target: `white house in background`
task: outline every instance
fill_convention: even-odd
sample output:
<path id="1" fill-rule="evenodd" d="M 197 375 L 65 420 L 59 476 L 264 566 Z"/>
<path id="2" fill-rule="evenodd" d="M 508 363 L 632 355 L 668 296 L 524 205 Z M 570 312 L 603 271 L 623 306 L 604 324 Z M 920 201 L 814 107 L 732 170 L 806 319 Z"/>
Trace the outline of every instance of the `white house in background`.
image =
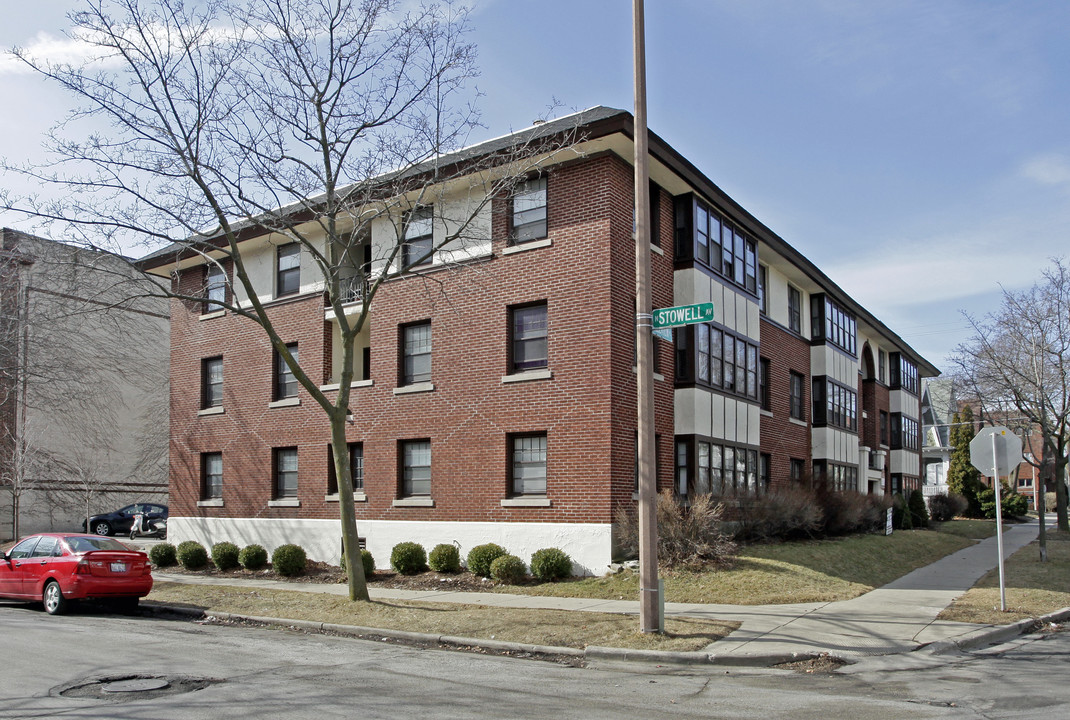
<path id="1" fill-rule="evenodd" d="M 923 430 L 922 462 L 924 467 L 923 476 L 923 493 L 927 496 L 947 492 L 947 480 L 952 448 L 950 442 L 950 433 L 954 415 L 957 410 L 957 402 L 954 384 L 951 379 L 926 379 L 923 384 L 921 407 Z"/>

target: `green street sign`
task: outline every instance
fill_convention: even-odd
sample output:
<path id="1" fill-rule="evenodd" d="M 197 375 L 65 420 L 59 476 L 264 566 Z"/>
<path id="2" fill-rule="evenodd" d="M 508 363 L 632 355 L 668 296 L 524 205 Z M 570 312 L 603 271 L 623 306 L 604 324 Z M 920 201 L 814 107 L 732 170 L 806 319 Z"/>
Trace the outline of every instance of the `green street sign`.
<path id="1" fill-rule="evenodd" d="M 670 328 L 714 320 L 714 303 L 700 303 L 691 305 L 655 309 L 652 314 L 653 328 Z"/>

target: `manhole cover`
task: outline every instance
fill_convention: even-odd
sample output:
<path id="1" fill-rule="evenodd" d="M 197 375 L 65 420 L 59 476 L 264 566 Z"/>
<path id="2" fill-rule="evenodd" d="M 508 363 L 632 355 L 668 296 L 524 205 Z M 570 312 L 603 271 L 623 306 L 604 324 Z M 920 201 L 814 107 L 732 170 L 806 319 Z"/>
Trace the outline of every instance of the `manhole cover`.
<path id="1" fill-rule="evenodd" d="M 111 682 L 101 686 L 101 692 L 106 693 L 121 693 L 150 691 L 163 689 L 168 687 L 170 683 L 166 678 L 140 678 Z"/>
<path id="2" fill-rule="evenodd" d="M 218 679 L 184 676 L 138 675 L 127 674 L 115 676 L 93 677 L 71 682 L 53 689 L 50 694 L 70 698 L 88 698 L 115 703 L 164 697 L 196 691 L 223 681 Z"/>

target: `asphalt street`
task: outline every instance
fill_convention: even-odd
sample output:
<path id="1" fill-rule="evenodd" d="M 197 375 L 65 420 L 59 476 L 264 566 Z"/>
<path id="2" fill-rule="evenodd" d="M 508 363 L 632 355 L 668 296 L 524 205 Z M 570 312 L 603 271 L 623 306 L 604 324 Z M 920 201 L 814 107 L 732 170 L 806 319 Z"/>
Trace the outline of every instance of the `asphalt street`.
<path id="1" fill-rule="evenodd" d="M 136 718 L 140 720 L 202 718 L 489 718 L 544 717 L 567 718 L 671 717 L 734 718 L 1059 718 L 1070 703 L 1070 632 L 1026 636 L 984 652 L 923 658 L 910 655 L 866 659 L 829 676 L 766 669 L 678 668 L 632 663 L 575 668 L 548 662 L 439 650 L 274 629 L 213 625 L 143 616 L 124 616 L 91 607 L 73 615 L 50 617 L 34 605 L 0 604 L 0 718 Z M 169 689 L 102 693 L 102 682 L 133 678 L 167 679 Z"/>

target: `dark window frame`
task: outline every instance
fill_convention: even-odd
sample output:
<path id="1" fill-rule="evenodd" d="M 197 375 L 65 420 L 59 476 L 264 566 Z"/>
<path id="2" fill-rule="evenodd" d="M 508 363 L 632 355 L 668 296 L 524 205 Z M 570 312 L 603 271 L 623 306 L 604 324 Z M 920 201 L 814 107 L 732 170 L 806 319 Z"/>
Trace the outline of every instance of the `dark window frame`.
<path id="1" fill-rule="evenodd" d="M 853 316 L 825 294 L 816 294 L 811 296 L 811 330 L 812 340 L 816 343 L 828 343 L 854 357 L 857 355 L 857 322 Z"/>
<path id="2" fill-rule="evenodd" d="M 276 349 L 273 349 L 273 400 L 277 401 L 297 397 L 300 385 L 295 375 L 285 360 L 283 354 Z M 294 342 L 284 345 L 296 361 L 299 362 L 298 343 Z"/>
<path id="3" fill-rule="evenodd" d="M 424 205 L 415 207 L 408 211 L 405 220 L 402 243 L 402 270 L 432 264 L 434 251 L 434 205 Z M 424 227 L 426 221 L 426 232 Z"/>
<path id="4" fill-rule="evenodd" d="M 223 355 L 201 359 L 201 409 L 209 409 L 223 406 L 224 372 Z M 218 366 L 218 378 L 213 380 L 213 370 Z"/>
<path id="5" fill-rule="evenodd" d="M 788 329 L 800 335 L 802 331 L 801 319 L 802 315 L 802 291 L 790 284 L 788 284 Z"/>
<path id="6" fill-rule="evenodd" d="M 771 364 L 769 358 L 759 357 L 759 390 L 758 395 L 760 408 L 768 412 L 772 412 L 770 381 Z"/>
<path id="7" fill-rule="evenodd" d="M 364 463 L 363 442 L 347 442 L 347 449 L 354 492 L 364 491 Z M 335 470 L 332 444 L 327 444 L 327 450 L 328 456 L 327 495 L 333 495 L 338 493 L 337 474 Z"/>
<path id="8" fill-rule="evenodd" d="M 508 373 L 514 374 L 549 368 L 549 320 L 548 303 L 544 300 L 533 302 L 509 306 L 507 314 L 508 320 Z M 542 320 L 541 334 L 536 328 L 524 335 L 524 326 L 518 328 L 518 315 L 541 308 Z M 543 348 L 542 357 L 530 360 L 517 360 L 522 357 L 526 358 L 527 354 L 522 350 L 530 347 L 537 347 L 541 341 Z"/>
<path id="9" fill-rule="evenodd" d="M 757 297 L 758 293 L 758 264 L 757 241 L 744 232 L 742 228 L 714 206 L 695 195 L 691 194 L 677 197 L 675 205 L 676 257 L 680 261 L 697 263 L 738 287 Z"/>
<path id="10" fill-rule="evenodd" d="M 547 431 L 537 431 L 535 432 L 520 432 L 507 434 L 507 447 L 508 451 L 507 470 L 508 486 L 507 491 L 508 497 L 546 497 L 548 493 L 548 455 L 549 447 Z M 518 455 L 531 450 L 517 446 L 527 440 L 542 440 L 541 451 L 542 455 L 541 466 L 542 470 L 541 481 L 541 489 L 525 490 L 522 485 L 517 485 L 525 479 L 517 475 Z M 537 467 L 539 462 L 519 463 L 525 466 Z"/>
<path id="11" fill-rule="evenodd" d="M 548 238 L 549 183 L 546 175 L 528 178 L 517 184 L 509 201 L 509 219 L 510 223 L 509 236 L 511 244 L 518 245 Z M 538 198 L 541 193 L 541 204 L 534 204 L 518 209 L 518 199 L 530 196 Z M 524 218 L 524 222 L 518 222 L 518 218 Z"/>
<path id="12" fill-rule="evenodd" d="M 223 461 L 222 452 L 215 451 L 201 453 L 201 470 L 200 499 L 207 500 L 222 499 L 223 467 Z M 210 467 L 211 461 L 218 459 L 218 473 L 212 472 Z"/>
<path id="13" fill-rule="evenodd" d="M 202 314 L 210 313 L 223 309 L 221 303 L 226 303 L 229 295 L 229 277 L 226 268 L 219 262 L 208 261 L 204 267 L 204 279 L 205 301 L 202 305 Z"/>
<path id="14" fill-rule="evenodd" d="M 805 393 L 805 378 L 802 374 L 795 371 L 790 371 L 789 376 L 789 417 L 806 422 L 805 411 L 806 404 Z"/>
<path id="15" fill-rule="evenodd" d="M 676 388 L 695 385 L 712 389 L 721 393 L 759 403 L 758 379 L 760 347 L 744 336 L 734 334 L 713 323 L 697 323 L 674 329 L 676 369 Z"/>
<path id="16" fill-rule="evenodd" d="M 919 378 L 917 366 L 901 353 L 895 352 L 889 354 L 889 389 L 900 389 L 917 396 L 919 388 Z"/>
<path id="17" fill-rule="evenodd" d="M 857 433 L 858 423 L 858 395 L 855 390 L 826 376 L 812 377 L 811 403 L 812 407 L 811 421 L 814 426 L 830 426 Z"/>
<path id="18" fill-rule="evenodd" d="M 272 448 L 272 496 L 274 500 L 287 499 L 294 499 L 298 497 L 299 489 L 299 454 L 297 445 Z M 293 458 L 293 469 L 284 468 L 283 463 L 285 458 Z M 289 481 L 292 475 L 292 486 Z"/>
<path id="19" fill-rule="evenodd" d="M 432 488 L 432 450 L 430 438 L 398 440 L 398 496 L 402 498 L 421 497 L 431 497 Z M 426 446 L 428 465 L 409 465 L 406 461 L 406 453 L 410 448 L 417 449 L 416 446 Z M 427 492 L 415 492 L 413 483 L 418 480 L 421 484 L 427 482 Z M 414 470 L 427 467 L 427 479 L 415 477 Z"/>
<path id="20" fill-rule="evenodd" d="M 400 325 L 398 337 L 399 341 L 398 385 L 402 387 L 432 381 L 433 363 L 433 340 L 432 323 L 429 319 Z M 427 330 L 427 351 L 414 352 L 410 349 L 412 345 L 409 334 L 415 330 Z M 416 362 L 426 356 L 426 370 L 416 371 Z"/>
<path id="21" fill-rule="evenodd" d="M 301 245 L 296 241 L 277 246 L 275 261 L 276 297 L 279 298 L 294 295 L 300 293 L 300 271 Z M 294 260 L 290 261 L 291 256 Z"/>

